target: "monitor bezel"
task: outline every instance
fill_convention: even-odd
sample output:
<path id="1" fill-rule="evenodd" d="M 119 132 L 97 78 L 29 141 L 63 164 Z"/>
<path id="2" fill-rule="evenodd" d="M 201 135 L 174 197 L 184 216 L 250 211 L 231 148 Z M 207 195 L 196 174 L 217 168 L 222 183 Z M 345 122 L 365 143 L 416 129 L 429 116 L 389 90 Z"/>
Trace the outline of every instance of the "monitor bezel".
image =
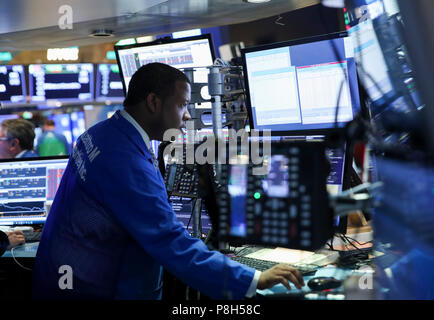
<path id="1" fill-rule="evenodd" d="M 32 157 L 22 158 L 24 157 L 18 158 L 6 158 L 0 159 L 0 163 L 11 162 L 23 162 L 34 161 L 53 160 L 60 160 L 69 159 L 70 157 L 70 155 L 60 155 L 60 156 Z"/>
<path id="2" fill-rule="evenodd" d="M 119 51 L 135 48 L 154 46 L 170 44 L 174 43 L 192 41 L 196 40 L 207 39 L 210 47 L 212 59 L 213 63 L 216 58 L 215 54 L 214 45 L 212 39 L 211 34 L 207 33 L 201 35 L 175 39 L 171 38 L 161 38 L 154 41 L 142 43 L 138 43 L 129 45 L 118 46 L 114 45 L 114 49 L 116 56 L 117 64 L 118 64 L 125 97 L 127 96 L 127 89 L 123 72 L 122 66 L 120 62 Z"/>
<path id="3" fill-rule="evenodd" d="M 62 103 L 80 103 L 84 104 L 89 103 L 94 101 L 95 97 L 95 65 L 90 62 L 86 62 L 82 63 L 39 63 L 41 64 L 36 63 L 27 65 L 28 79 L 29 90 L 29 94 L 30 102 L 35 105 L 44 105 L 47 103 L 53 103 L 57 102 Z M 83 100 L 76 98 L 66 98 L 46 99 L 46 98 L 42 101 L 35 101 L 32 97 L 31 92 L 33 94 L 32 89 L 33 82 L 31 80 L 32 75 L 30 72 L 30 65 L 39 65 L 43 66 L 50 65 L 92 65 L 92 75 L 89 76 L 90 82 L 90 91 L 89 89 L 91 95 L 89 99 Z"/>
<path id="4" fill-rule="evenodd" d="M 64 155 L 60 156 L 55 156 L 39 157 L 17 158 L 0 159 L 0 164 L 3 163 L 8 163 L 29 162 L 34 162 L 63 160 L 67 160 L 65 169 L 65 171 L 69 163 L 69 160 L 70 156 L 68 155 Z M 4 225 L 0 223 L 0 225 L 7 226 L 31 226 L 33 227 L 38 226 L 42 226 L 44 225 L 46 221 L 46 216 L 43 222 L 41 219 L 41 221 L 25 223 L 4 224 Z"/>
<path id="5" fill-rule="evenodd" d="M 306 37 L 293 40 L 279 42 L 245 48 L 241 49 L 242 62 L 244 73 L 246 96 L 246 108 L 248 113 L 250 129 L 258 130 L 255 126 L 253 120 L 253 116 L 251 104 L 249 84 L 247 72 L 246 53 L 254 52 L 290 46 L 306 44 L 314 42 L 344 38 L 348 38 L 349 36 L 347 32 L 338 32 L 334 33 L 324 34 L 311 37 Z M 327 135 L 333 133 L 342 134 L 345 130 L 345 125 L 341 125 L 343 126 L 315 129 L 296 130 L 286 131 L 281 131 L 266 129 L 262 129 L 259 131 L 270 131 L 271 136 L 299 136 L 322 135 Z M 360 94 L 356 99 L 360 101 Z M 358 75 L 356 71 L 357 83 L 358 81 Z"/>

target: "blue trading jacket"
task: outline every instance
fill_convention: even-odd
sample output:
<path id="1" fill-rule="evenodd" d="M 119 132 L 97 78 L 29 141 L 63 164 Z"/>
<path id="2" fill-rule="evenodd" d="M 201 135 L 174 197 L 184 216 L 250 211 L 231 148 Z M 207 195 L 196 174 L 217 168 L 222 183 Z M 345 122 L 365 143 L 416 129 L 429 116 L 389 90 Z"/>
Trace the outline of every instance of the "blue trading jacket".
<path id="1" fill-rule="evenodd" d="M 43 230 L 34 268 L 34 298 L 86 298 L 109 299 L 160 299 L 162 288 L 162 266 L 187 284 L 214 299 L 232 298 L 239 299 L 244 297 L 254 275 L 254 269 L 241 265 L 214 251 L 209 251 L 202 241 L 191 237 L 176 217 L 169 203 L 161 174 L 155 170 L 150 153 L 139 133 L 118 111 L 113 117 L 92 127 L 80 137 L 70 159 Z M 73 274 L 72 289 L 60 289 L 59 283 L 65 280 L 59 268 L 64 265 L 70 266 Z"/>

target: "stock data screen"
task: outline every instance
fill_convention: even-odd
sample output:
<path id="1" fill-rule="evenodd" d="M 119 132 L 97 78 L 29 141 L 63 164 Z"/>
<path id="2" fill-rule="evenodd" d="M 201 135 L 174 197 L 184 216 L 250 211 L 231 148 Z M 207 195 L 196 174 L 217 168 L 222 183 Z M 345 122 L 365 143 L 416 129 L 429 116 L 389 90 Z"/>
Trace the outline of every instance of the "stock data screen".
<path id="1" fill-rule="evenodd" d="M 45 222 L 47 216 L 45 203 L 53 201 L 69 159 L 65 158 L 63 159 L 26 160 L 20 161 L 0 162 L 0 225 L 40 224 Z"/>
<path id="2" fill-rule="evenodd" d="M 45 65 L 29 65 L 29 90 L 31 102 L 37 103 L 41 103 L 52 100 L 63 102 L 70 102 L 93 101 L 94 80 L 92 64 L 49 64 Z"/>
<path id="3" fill-rule="evenodd" d="M 96 93 L 96 101 L 103 101 L 107 100 L 114 101 L 123 101 L 124 97 L 123 89 L 120 74 L 119 68 L 117 64 L 99 64 L 97 72 Z"/>
<path id="4" fill-rule="evenodd" d="M 118 58 L 122 73 L 124 83 L 127 89 L 132 76 L 140 67 L 149 63 L 156 62 L 164 63 L 179 69 L 190 68 L 197 68 L 194 73 L 194 82 L 207 83 L 208 71 L 205 67 L 213 65 L 213 51 L 211 39 L 203 36 L 188 38 L 182 41 L 176 40 L 168 43 L 148 44 L 142 44 L 129 47 L 116 47 Z"/>
<path id="5" fill-rule="evenodd" d="M 252 124 L 255 129 L 264 130 L 290 135 L 291 131 L 320 130 L 343 126 L 354 118 L 355 114 L 360 110 L 359 96 L 353 44 L 349 37 L 338 37 L 336 38 L 292 44 L 293 42 L 274 44 L 262 47 L 249 49 L 244 53 Z"/>
<path id="6" fill-rule="evenodd" d="M 188 198 L 184 198 L 176 196 L 171 196 L 170 199 L 172 206 L 178 220 L 183 223 L 184 227 L 191 233 L 193 232 L 193 223 L 191 217 L 193 208 L 193 204 L 192 199 Z M 202 204 L 201 213 L 201 221 L 200 219 L 202 234 L 204 237 L 209 232 L 212 227 L 211 221 L 209 215 Z"/>
<path id="7" fill-rule="evenodd" d="M 6 65 L 4 66 L 0 66 L 0 99 L 1 103 L 5 104 L 22 103 L 26 103 L 26 84 L 25 80 L 24 67 L 21 65 Z"/>

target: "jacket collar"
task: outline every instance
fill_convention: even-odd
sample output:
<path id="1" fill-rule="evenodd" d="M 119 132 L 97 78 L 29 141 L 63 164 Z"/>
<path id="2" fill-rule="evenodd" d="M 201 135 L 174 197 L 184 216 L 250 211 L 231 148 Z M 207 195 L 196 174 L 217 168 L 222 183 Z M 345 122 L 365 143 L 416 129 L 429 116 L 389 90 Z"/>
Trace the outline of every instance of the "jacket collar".
<path id="1" fill-rule="evenodd" d="M 135 145 L 139 147 L 139 148 L 146 158 L 152 159 L 149 149 L 150 148 L 150 142 L 149 137 L 142 128 L 142 133 L 134 124 L 135 124 L 141 129 L 135 120 L 130 116 L 134 123 L 133 123 L 120 112 L 124 110 L 118 110 L 111 118 L 113 124 L 129 138 Z M 146 143 L 146 138 L 148 139 Z"/>

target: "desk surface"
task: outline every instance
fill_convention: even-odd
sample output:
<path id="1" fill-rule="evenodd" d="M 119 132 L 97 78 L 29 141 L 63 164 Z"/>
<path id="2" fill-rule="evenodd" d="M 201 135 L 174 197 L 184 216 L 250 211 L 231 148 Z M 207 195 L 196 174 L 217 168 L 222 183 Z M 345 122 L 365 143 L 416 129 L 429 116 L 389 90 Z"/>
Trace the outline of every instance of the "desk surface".
<path id="1" fill-rule="evenodd" d="M 336 279 L 343 281 L 351 275 L 359 275 L 360 273 L 356 270 L 345 269 L 333 266 L 327 266 L 317 270 L 315 274 L 303 277 L 305 284 L 305 286 L 298 290 L 293 284 L 291 284 L 291 289 L 289 292 L 283 284 L 278 284 L 273 287 L 269 289 L 261 290 L 257 290 L 257 294 L 258 293 L 265 296 L 268 295 L 278 294 L 285 293 L 311 293 L 312 291 L 307 285 L 308 281 L 313 278 L 320 277 L 333 277 Z M 340 287 L 335 289 L 334 288 L 333 293 L 343 293 L 343 286 Z"/>
<path id="2" fill-rule="evenodd" d="M 16 247 L 11 250 L 7 250 L 3 255 L 2 258 L 14 258 L 12 257 L 19 258 L 35 258 L 36 256 L 37 251 L 39 243 L 40 242 L 36 242 L 32 243 L 27 243 L 21 246 Z"/>

